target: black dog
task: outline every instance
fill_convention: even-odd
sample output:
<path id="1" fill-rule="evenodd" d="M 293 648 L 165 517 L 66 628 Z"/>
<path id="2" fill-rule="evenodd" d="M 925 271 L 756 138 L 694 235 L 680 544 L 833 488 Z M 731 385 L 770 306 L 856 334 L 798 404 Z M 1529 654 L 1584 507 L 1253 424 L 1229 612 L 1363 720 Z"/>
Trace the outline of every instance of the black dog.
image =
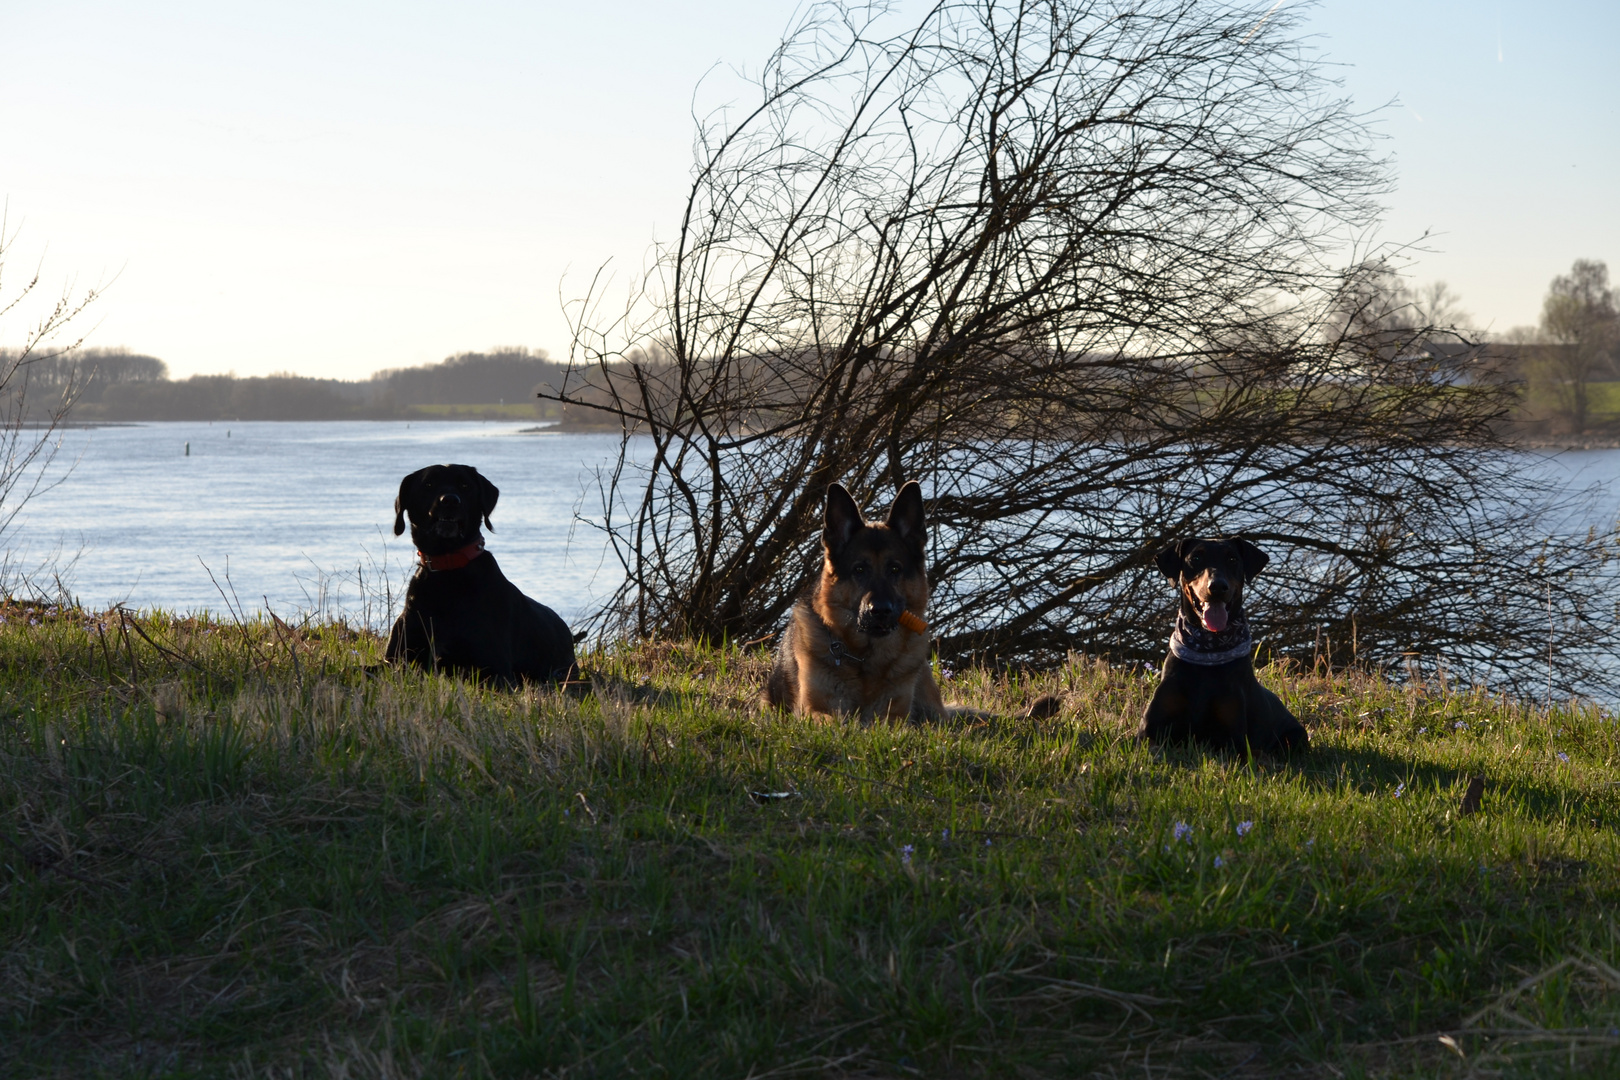
<path id="1" fill-rule="evenodd" d="M 1259 684 L 1252 664 L 1252 641 L 1242 606 L 1242 588 L 1266 566 L 1270 558 L 1245 539 L 1186 539 L 1159 551 L 1156 562 L 1162 572 L 1177 583 L 1180 606 L 1160 684 L 1144 714 L 1136 736 L 1157 742 L 1194 740 L 1217 749 L 1264 752 L 1304 749 L 1309 741 L 1305 729 L 1276 695 Z"/>
<path id="2" fill-rule="evenodd" d="M 395 504 L 394 535 L 403 533 L 407 514 L 420 565 L 407 588 L 404 609 L 391 630 L 384 655 L 390 664 L 404 663 L 483 678 L 508 687 L 520 681 L 546 682 L 570 679 L 575 670 L 573 639 L 564 621 L 551 609 L 526 596 L 502 574 L 493 556 L 486 551 L 478 522 L 493 529 L 490 519 L 499 490 L 472 467 L 454 464 L 429 466 L 403 478 Z"/>

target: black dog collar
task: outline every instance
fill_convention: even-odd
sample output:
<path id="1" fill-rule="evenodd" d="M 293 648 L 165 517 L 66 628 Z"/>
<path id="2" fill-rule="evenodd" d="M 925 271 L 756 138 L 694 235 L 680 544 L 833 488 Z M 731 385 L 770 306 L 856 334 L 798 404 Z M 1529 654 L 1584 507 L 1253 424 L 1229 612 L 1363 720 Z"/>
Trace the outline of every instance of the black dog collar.
<path id="1" fill-rule="evenodd" d="M 1185 611 L 1179 611 L 1175 627 L 1169 641 L 1169 651 L 1179 659 L 1189 663 L 1210 666 L 1228 663 L 1248 656 L 1253 645 L 1246 618 L 1239 609 L 1230 613 L 1226 628 L 1218 632 L 1207 631 L 1203 626 L 1189 620 Z"/>

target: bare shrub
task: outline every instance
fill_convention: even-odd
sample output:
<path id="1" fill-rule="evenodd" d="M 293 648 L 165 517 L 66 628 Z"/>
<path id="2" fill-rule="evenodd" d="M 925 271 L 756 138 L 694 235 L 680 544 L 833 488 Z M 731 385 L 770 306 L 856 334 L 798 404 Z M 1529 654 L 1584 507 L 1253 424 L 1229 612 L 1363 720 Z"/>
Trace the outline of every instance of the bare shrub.
<path id="1" fill-rule="evenodd" d="M 32 319 L 22 329 L 20 347 L 0 349 L 0 536 L 4 535 L 27 500 L 54 485 L 49 468 L 60 447 L 59 428 L 94 372 L 73 359 L 85 339 L 74 335 L 75 322 L 100 295 L 99 287 L 74 294 L 71 285 L 39 307 L 42 273 L 38 267 L 17 287 L 12 287 L 7 263 L 12 258 L 17 232 L 11 229 L 6 214 L 0 210 L 0 332 L 10 336 L 12 323 L 23 317 Z M 33 378 L 36 367 L 41 369 L 41 377 Z"/>
<path id="2" fill-rule="evenodd" d="M 720 111 L 700 125 L 694 178 L 679 236 L 662 251 L 643 297 L 653 315 L 607 314 L 599 289 L 572 308 L 577 331 L 568 372 L 540 395 L 619 425 L 626 435 L 618 465 L 601 476 L 602 523 L 628 576 L 606 616 L 628 632 L 750 640 L 775 630 L 814 566 L 825 485 L 840 480 L 868 507 L 884 507 L 903 479 L 922 480 L 929 502 L 934 625 L 942 654 L 1050 664 L 1072 651 L 1156 661 L 1174 604 L 1150 557 L 1168 539 L 1195 533 L 1247 533 L 1278 559 L 1259 583 L 1265 651 L 1297 658 L 1397 663 L 1408 653 L 1443 656 L 1453 670 L 1510 679 L 1540 678 L 1550 650 L 1562 686 L 1590 686 L 1613 649 L 1607 550 L 1595 537 L 1558 535 L 1565 508 L 1499 441 L 1514 389 L 1490 377 L 1463 335 L 1429 325 L 1428 311 L 1456 311 L 1449 295 L 1405 305 L 1425 318 L 1346 317 L 1378 295 L 1385 253 L 1357 250 L 1388 181 L 1361 119 L 1324 76 L 1287 11 L 1182 2 L 944 0 L 909 27 L 868 8 L 825 3 L 810 10 L 758 74 L 753 105 Z"/>

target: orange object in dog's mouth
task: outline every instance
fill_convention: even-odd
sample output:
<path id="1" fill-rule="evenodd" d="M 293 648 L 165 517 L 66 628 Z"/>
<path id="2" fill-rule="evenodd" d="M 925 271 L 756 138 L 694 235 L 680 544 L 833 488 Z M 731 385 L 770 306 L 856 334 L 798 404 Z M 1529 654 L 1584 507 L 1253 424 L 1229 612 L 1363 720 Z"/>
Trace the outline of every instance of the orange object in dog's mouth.
<path id="1" fill-rule="evenodd" d="M 901 626 L 914 633 L 921 634 L 925 632 L 927 624 L 923 619 L 909 611 L 903 611 L 897 620 Z"/>
<path id="2" fill-rule="evenodd" d="M 1204 605 L 1200 618 L 1204 629 L 1211 632 L 1218 633 L 1226 629 L 1228 622 L 1228 612 L 1225 603 L 1210 602 Z"/>

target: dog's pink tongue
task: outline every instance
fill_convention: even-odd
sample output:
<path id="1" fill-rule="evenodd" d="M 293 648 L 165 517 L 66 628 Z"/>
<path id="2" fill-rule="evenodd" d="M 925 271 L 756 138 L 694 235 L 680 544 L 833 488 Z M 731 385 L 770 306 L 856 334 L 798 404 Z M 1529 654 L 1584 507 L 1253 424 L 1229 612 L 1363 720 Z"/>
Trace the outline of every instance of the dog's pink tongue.
<path id="1" fill-rule="evenodd" d="M 1205 629 L 1211 632 L 1221 632 L 1226 628 L 1228 620 L 1228 613 L 1224 603 L 1211 603 L 1206 606 L 1201 616 L 1201 620 Z"/>

